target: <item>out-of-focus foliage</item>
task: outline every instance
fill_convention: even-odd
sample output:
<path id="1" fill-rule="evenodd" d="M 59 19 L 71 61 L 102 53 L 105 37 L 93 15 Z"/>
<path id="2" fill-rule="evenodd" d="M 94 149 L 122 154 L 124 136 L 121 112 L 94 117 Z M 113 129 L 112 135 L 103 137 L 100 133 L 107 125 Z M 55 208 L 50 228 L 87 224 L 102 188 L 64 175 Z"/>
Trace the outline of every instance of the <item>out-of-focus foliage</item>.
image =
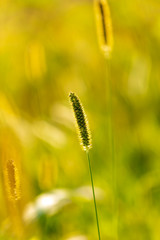
<path id="1" fill-rule="evenodd" d="M 0 172 L 0 240 L 45 240 L 54 239 L 59 240 L 92 240 L 97 239 L 97 235 L 93 204 L 90 193 L 90 182 L 87 163 L 84 152 L 80 148 L 77 138 L 73 115 L 69 105 L 68 95 L 70 91 L 76 92 L 83 102 L 89 121 L 93 139 L 93 147 L 90 153 L 92 161 L 94 180 L 97 191 L 97 199 L 102 240 L 113 240 L 115 236 L 113 225 L 113 213 L 112 166 L 110 155 L 109 130 L 108 126 L 107 77 L 109 77 L 112 84 L 113 100 L 113 120 L 117 177 L 118 214 L 119 240 L 159 240 L 160 235 L 160 91 L 159 70 L 160 48 L 160 0 L 136 0 L 132 1 L 124 0 L 119 1 L 115 0 L 109 1 L 113 25 L 114 43 L 113 53 L 109 64 L 110 72 L 108 76 L 105 60 L 99 49 L 97 38 L 93 5 L 93 1 L 75 0 L 62 1 L 54 0 L 2 0 L 0 5 Z M 6 159 L 14 161 L 17 169 L 17 176 L 21 184 L 21 198 L 12 202 L 7 196 L 4 174 L 4 163 Z"/>

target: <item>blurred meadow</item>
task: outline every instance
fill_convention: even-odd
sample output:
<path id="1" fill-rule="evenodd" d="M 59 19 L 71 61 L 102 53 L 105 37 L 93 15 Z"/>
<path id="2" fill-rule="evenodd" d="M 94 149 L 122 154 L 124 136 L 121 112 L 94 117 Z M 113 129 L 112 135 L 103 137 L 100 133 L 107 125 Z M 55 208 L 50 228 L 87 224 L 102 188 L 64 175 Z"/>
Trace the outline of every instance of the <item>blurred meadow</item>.
<path id="1" fill-rule="evenodd" d="M 160 0 L 136 0 L 132 1 L 124 0 L 119 1 L 109 0 L 113 29 L 114 43 L 112 55 L 109 61 L 109 69 L 98 44 L 94 7 L 92 0 L 69 0 L 65 1 L 51 0 L 1 0 L 0 5 L 0 175 L 0 240 L 98 240 L 90 179 L 86 157 L 79 144 L 75 125 L 75 121 L 69 100 L 69 92 L 73 91 L 80 97 L 87 115 L 92 136 L 92 148 L 90 152 L 102 240 L 160 240 L 160 235 L 160 83 L 159 79 L 160 65 Z M 115 146 L 114 145 L 116 181 L 116 214 L 114 214 L 114 198 L 111 153 L 110 132 L 108 98 L 108 79 L 112 87 L 112 122 Z M 114 219 L 117 223 L 118 238 L 116 239 Z M 11 177 L 7 171 L 12 172 Z"/>

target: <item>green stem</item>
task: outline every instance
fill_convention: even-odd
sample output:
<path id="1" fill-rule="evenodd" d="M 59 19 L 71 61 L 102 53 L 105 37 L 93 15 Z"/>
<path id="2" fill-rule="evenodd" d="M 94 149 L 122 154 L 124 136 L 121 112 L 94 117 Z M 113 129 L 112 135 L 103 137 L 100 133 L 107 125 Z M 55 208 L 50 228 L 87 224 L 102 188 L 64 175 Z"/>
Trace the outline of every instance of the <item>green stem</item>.
<path id="1" fill-rule="evenodd" d="M 113 123 L 113 116 L 112 99 L 112 85 L 110 80 L 110 76 L 109 72 L 110 72 L 109 62 L 110 61 L 106 60 L 107 70 L 107 81 L 108 87 L 107 85 L 108 93 L 108 105 L 109 113 L 108 117 L 109 123 L 109 134 L 111 149 L 111 153 L 110 151 L 112 162 L 112 177 L 113 195 L 114 193 L 113 200 L 113 206 L 114 208 L 113 213 L 113 217 L 114 221 L 113 224 L 114 230 L 116 237 L 117 240 L 119 239 L 119 233 L 118 224 L 119 220 L 118 207 L 117 190 L 117 174 L 115 154 L 115 145 L 114 140 Z"/>
<path id="2" fill-rule="evenodd" d="M 90 174 L 91 181 L 92 187 L 93 196 L 94 202 L 95 211 L 96 219 L 98 234 L 99 240 L 101 240 L 100 233 L 99 222 L 98 217 L 98 213 L 97 209 L 96 200 L 94 188 L 93 178 L 92 173 L 91 164 L 89 155 L 89 151 L 86 151 L 88 161 Z"/>

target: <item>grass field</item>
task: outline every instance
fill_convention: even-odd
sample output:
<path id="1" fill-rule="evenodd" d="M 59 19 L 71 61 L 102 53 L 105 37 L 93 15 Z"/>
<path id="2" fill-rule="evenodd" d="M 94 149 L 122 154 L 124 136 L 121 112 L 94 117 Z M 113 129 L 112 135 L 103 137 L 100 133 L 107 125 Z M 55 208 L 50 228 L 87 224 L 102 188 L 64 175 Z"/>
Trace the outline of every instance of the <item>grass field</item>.
<path id="1" fill-rule="evenodd" d="M 70 0 L 66 1 L 50 0 L 1 0 L 0 5 L 0 176 L 0 240 L 98 240 L 91 185 L 86 156 L 80 145 L 77 135 L 73 113 L 69 99 L 69 92 L 75 92 L 82 101 L 89 123 L 92 139 L 92 147 L 90 154 L 102 240 L 160 240 L 160 85 L 160 68 L 159 64 L 160 54 L 160 0 L 145 0 L 126 1 L 108 0 L 112 20 L 114 44 L 110 59 L 106 60 L 98 44 L 94 3 L 90 0 Z"/>

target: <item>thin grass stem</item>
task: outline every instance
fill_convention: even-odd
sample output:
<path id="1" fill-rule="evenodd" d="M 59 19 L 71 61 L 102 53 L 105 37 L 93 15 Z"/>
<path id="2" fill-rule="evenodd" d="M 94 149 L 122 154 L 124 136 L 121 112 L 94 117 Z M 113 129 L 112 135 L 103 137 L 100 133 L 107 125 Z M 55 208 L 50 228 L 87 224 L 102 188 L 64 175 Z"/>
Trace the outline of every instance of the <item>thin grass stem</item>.
<path id="1" fill-rule="evenodd" d="M 90 175 L 92 187 L 93 197 L 95 210 L 96 220 L 97 225 L 98 235 L 99 240 L 101 240 L 100 233 L 99 222 L 98 218 L 98 214 L 96 200 L 94 188 L 94 185 L 92 173 L 91 162 L 90 163 L 89 151 L 86 151 L 87 158 L 88 162 Z"/>
<path id="2" fill-rule="evenodd" d="M 117 189 L 117 167 L 115 155 L 115 142 L 114 138 L 113 121 L 113 114 L 112 99 L 113 95 L 112 84 L 110 80 L 110 70 L 109 61 L 110 60 L 106 59 L 107 77 L 107 85 L 108 93 L 107 91 L 108 99 L 108 111 L 109 109 L 108 116 L 109 134 L 110 147 L 111 151 L 110 152 L 112 165 L 111 168 L 112 181 L 113 195 L 113 227 L 115 234 L 115 238 L 118 240 L 119 238 L 119 219 L 118 208 Z"/>

